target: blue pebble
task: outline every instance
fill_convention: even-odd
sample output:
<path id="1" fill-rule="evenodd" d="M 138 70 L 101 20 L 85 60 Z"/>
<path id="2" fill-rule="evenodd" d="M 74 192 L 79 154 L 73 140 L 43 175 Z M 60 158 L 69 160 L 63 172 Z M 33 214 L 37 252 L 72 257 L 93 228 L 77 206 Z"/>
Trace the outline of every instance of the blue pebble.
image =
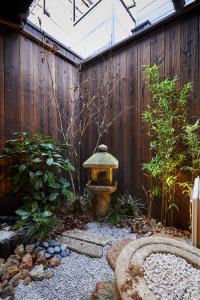
<path id="1" fill-rule="evenodd" d="M 52 247 L 55 247 L 59 245 L 57 241 L 55 240 L 50 240 L 49 244 L 51 248 Z"/>
<path id="2" fill-rule="evenodd" d="M 62 244 L 60 247 L 61 251 L 65 251 L 67 249 L 67 245 L 66 244 Z"/>
<path id="3" fill-rule="evenodd" d="M 69 255 L 69 250 L 67 249 L 63 251 L 61 251 L 61 257 L 65 257 Z"/>
<path id="4" fill-rule="evenodd" d="M 50 245 L 46 242 L 43 242 L 42 245 L 44 248 L 48 248 L 49 246 Z"/>
<path id="5" fill-rule="evenodd" d="M 37 253 L 41 251 L 44 250 L 44 247 L 40 246 L 37 246 L 35 250 L 36 254 Z"/>
<path id="6" fill-rule="evenodd" d="M 45 252 L 44 256 L 46 257 L 44 258 L 48 258 L 47 259 L 52 257 L 52 254 L 51 254 L 47 252 Z"/>
<path id="7" fill-rule="evenodd" d="M 60 247 L 58 246 L 57 245 L 54 249 L 55 254 L 56 253 L 59 253 L 60 251 Z"/>
<path id="8" fill-rule="evenodd" d="M 62 259 L 61 255 L 57 254 L 55 254 L 54 257 L 58 258 L 60 261 Z"/>
<path id="9" fill-rule="evenodd" d="M 54 248 L 53 247 L 49 247 L 47 250 L 48 253 L 53 254 L 54 254 Z"/>

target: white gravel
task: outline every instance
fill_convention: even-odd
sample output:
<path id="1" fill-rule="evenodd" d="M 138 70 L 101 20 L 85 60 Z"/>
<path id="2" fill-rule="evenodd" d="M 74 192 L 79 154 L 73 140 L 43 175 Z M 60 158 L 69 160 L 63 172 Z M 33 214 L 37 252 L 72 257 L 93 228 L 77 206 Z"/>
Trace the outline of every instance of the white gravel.
<path id="1" fill-rule="evenodd" d="M 106 254 L 110 246 L 106 246 L 104 249 L 104 253 L 102 258 L 92 258 L 72 252 L 68 257 L 62 259 L 61 265 L 53 270 L 55 275 L 51 279 L 38 282 L 32 282 L 29 286 L 25 286 L 22 281 L 15 290 L 15 300 L 89 300 L 91 294 L 94 289 L 97 282 L 103 279 L 113 279 L 113 273 L 106 261 Z M 94 232 L 108 236 L 112 236 L 114 241 L 125 238 L 136 238 L 135 234 L 130 234 L 128 230 L 115 227 L 107 224 L 89 223 L 86 227 L 88 231 Z"/>
<path id="2" fill-rule="evenodd" d="M 157 299 L 166 300 L 200 300 L 200 270 L 193 268 L 191 264 L 187 263 L 187 261 L 181 258 L 174 255 L 169 254 L 157 253 L 158 254 L 153 254 L 146 258 L 143 268 L 144 268 L 144 277 L 148 285 L 148 286 L 157 297 Z"/>

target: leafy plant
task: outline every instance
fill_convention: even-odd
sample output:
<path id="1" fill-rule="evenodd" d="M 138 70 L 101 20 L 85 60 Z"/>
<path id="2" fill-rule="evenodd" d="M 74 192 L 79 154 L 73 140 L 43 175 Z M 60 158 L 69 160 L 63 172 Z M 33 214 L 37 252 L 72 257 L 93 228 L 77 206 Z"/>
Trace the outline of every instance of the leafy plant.
<path id="1" fill-rule="evenodd" d="M 175 197 L 177 186 L 181 186 L 180 181 L 181 173 L 187 169 L 195 173 L 197 170 L 197 149 L 199 146 L 199 139 L 194 133 L 196 129 L 196 125 L 188 125 L 188 100 L 191 95 L 192 88 L 191 83 L 187 83 L 180 89 L 177 85 L 177 77 L 171 79 L 160 77 L 159 68 L 155 63 L 152 67 L 145 66 L 146 78 L 149 79 L 149 86 L 152 103 L 144 113 L 143 118 L 149 125 L 150 147 L 152 155 L 152 159 L 148 162 L 143 164 L 143 170 L 151 177 L 151 190 L 149 191 L 152 199 L 158 198 L 161 199 L 161 220 L 164 224 L 168 223 L 173 225 L 173 210 L 178 208 L 176 204 Z M 188 158 L 193 156 L 194 164 L 191 170 L 191 165 Z"/>
<path id="2" fill-rule="evenodd" d="M 75 170 L 68 159 L 63 158 L 62 153 L 63 150 L 61 145 L 55 140 L 50 137 L 45 137 L 39 134 L 15 133 L 16 138 L 6 142 L 6 147 L 3 154 L 0 159 L 6 159 L 10 161 L 7 177 L 11 182 L 12 188 L 12 193 L 16 196 L 21 198 L 23 202 L 22 208 L 16 211 L 16 212 L 20 219 L 19 226 L 28 228 L 30 225 L 29 236 L 31 231 L 33 239 L 37 237 L 41 230 L 44 232 L 39 235 L 41 238 L 45 231 L 44 227 L 49 228 L 52 226 L 46 226 L 53 223 L 55 208 L 66 200 L 71 204 L 75 198 L 73 193 L 69 190 L 70 185 L 67 179 L 67 172 Z"/>
<path id="3" fill-rule="evenodd" d="M 113 194 L 112 195 L 111 202 L 111 206 L 108 215 L 106 216 L 106 220 L 109 221 L 114 225 L 116 225 L 122 222 L 125 217 L 136 217 L 141 214 L 142 214 L 142 210 L 145 208 L 143 203 L 138 199 L 133 198 L 130 194 L 126 193 L 117 192 Z"/>

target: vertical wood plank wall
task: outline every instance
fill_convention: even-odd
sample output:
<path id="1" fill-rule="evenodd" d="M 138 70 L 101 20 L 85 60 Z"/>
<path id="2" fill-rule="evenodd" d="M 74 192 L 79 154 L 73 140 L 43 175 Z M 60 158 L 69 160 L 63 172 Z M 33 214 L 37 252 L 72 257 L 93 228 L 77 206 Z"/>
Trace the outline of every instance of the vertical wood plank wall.
<path id="1" fill-rule="evenodd" d="M 149 183 L 141 168 L 143 163 L 150 159 L 149 142 L 146 132 L 148 126 L 142 122 L 142 114 L 150 103 L 149 92 L 144 77 L 143 65 L 157 63 L 160 67 L 161 73 L 170 76 L 178 76 L 180 86 L 189 81 L 193 81 L 193 94 L 190 104 L 190 120 L 196 120 L 200 115 L 200 97 L 199 86 L 200 82 L 199 51 L 199 8 L 194 9 L 168 23 L 163 24 L 156 28 L 128 42 L 122 46 L 105 53 L 85 62 L 82 68 L 80 80 L 85 81 L 88 77 L 92 80 L 87 81 L 88 89 L 87 97 L 92 97 L 96 89 L 108 80 L 106 76 L 112 67 L 117 76 L 118 83 L 111 92 L 109 107 L 109 113 L 113 118 L 118 115 L 123 108 L 132 106 L 132 108 L 124 111 L 112 126 L 100 142 L 108 145 L 109 151 L 119 159 L 118 182 L 119 187 L 138 197 L 143 197 L 143 187 L 147 189 Z M 39 44 L 11 29 L 1 26 L 0 31 L 0 152 L 3 148 L 5 140 L 11 137 L 13 132 L 20 131 L 39 131 L 46 135 L 58 136 L 56 121 L 57 115 L 55 105 L 52 99 L 51 80 L 47 65 L 43 62 L 44 50 Z M 70 102 L 66 100 L 66 94 L 70 93 L 73 98 L 73 86 L 78 83 L 79 77 L 76 67 L 62 58 L 54 54 L 49 55 L 49 64 L 56 87 L 56 91 L 60 109 L 64 112 L 71 109 Z M 91 155 L 95 146 L 97 133 L 95 123 L 89 127 L 82 143 L 82 151 L 81 156 L 83 161 Z M 178 202 L 180 213 L 177 223 L 181 224 L 188 216 L 188 202 L 179 197 Z M 88 178 L 88 172 L 83 170 L 82 181 L 84 186 Z M 80 97 L 80 101 L 85 100 Z"/>
<path id="2" fill-rule="evenodd" d="M 0 151 L 2 150 L 6 139 L 10 138 L 14 132 L 23 131 L 35 132 L 38 131 L 46 135 L 57 136 L 58 132 L 56 124 L 56 110 L 52 95 L 51 77 L 47 65 L 44 61 L 44 48 L 37 43 L 11 29 L 1 26 L 0 29 Z M 69 110 L 70 103 L 66 101 L 66 95 L 73 90 L 73 85 L 78 81 L 78 73 L 75 66 L 54 54 L 50 53 L 48 57 L 52 77 L 55 82 L 56 89 L 59 105 L 62 106 L 62 109 Z"/>
<path id="3" fill-rule="evenodd" d="M 82 77 L 93 76 L 95 71 L 95 80 L 92 84 L 101 84 L 105 74 L 98 70 L 106 69 L 105 64 L 109 69 L 111 65 L 119 77 L 119 84 L 115 87 L 111 101 L 111 107 L 110 114 L 114 115 L 119 113 L 122 107 L 133 105 L 133 109 L 125 111 L 117 121 L 110 129 L 107 135 L 101 139 L 101 143 L 106 143 L 111 153 L 119 159 L 118 184 L 121 189 L 139 197 L 143 194 L 143 185 L 147 190 L 149 182 L 142 172 L 142 164 L 150 159 L 149 142 L 147 134 L 147 127 L 142 120 L 142 114 L 150 103 L 150 98 L 149 93 L 144 76 L 143 65 L 155 63 L 160 66 L 161 73 L 170 76 L 178 76 L 180 86 L 189 81 L 193 82 L 193 95 L 190 101 L 190 116 L 191 120 L 196 120 L 200 115 L 199 74 L 200 70 L 199 61 L 199 12 L 197 8 L 191 12 L 172 21 L 171 23 L 163 25 L 153 31 L 149 32 L 117 49 L 98 57 L 93 60 L 86 62 L 82 72 Z M 94 147 L 97 134 L 95 124 L 90 129 L 90 138 L 86 135 L 82 150 L 82 154 L 83 162 L 92 152 Z M 189 201 L 184 200 L 180 197 L 177 201 L 180 209 L 180 214 L 178 218 L 178 226 L 187 219 L 188 221 Z M 87 181 L 88 175 L 87 171 L 84 171 L 84 180 Z"/>

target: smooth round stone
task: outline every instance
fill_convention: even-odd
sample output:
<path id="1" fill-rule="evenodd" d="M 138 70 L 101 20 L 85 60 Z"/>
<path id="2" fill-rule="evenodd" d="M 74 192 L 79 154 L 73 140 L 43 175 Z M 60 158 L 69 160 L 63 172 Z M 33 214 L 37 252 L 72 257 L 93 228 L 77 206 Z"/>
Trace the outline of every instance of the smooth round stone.
<path id="1" fill-rule="evenodd" d="M 54 257 L 58 258 L 60 261 L 62 259 L 61 255 L 57 254 L 55 254 Z"/>
<path id="2" fill-rule="evenodd" d="M 49 246 L 50 245 L 46 242 L 43 242 L 42 245 L 44 248 L 48 248 Z"/>
<path id="3" fill-rule="evenodd" d="M 65 251 L 67 249 L 67 245 L 66 244 L 62 244 L 60 247 L 61 251 Z"/>
<path id="4" fill-rule="evenodd" d="M 37 246 L 35 250 L 36 254 L 37 253 L 41 251 L 44 250 L 44 247 L 40 246 Z"/>
<path id="5" fill-rule="evenodd" d="M 50 247 L 47 249 L 48 253 L 53 254 L 55 253 L 53 252 L 55 252 L 53 247 Z"/>
<path id="6" fill-rule="evenodd" d="M 57 253 L 59 253 L 61 249 L 59 248 L 61 247 L 57 246 L 54 248 L 54 252 Z"/>
<path id="7" fill-rule="evenodd" d="M 49 244 L 51 248 L 52 247 L 55 247 L 59 245 L 59 243 L 55 240 L 50 240 Z"/>
<path id="8" fill-rule="evenodd" d="M 60 257 L 65 257 L 69 255 L 69 250 L 67 249 L 63 251 L 61 251 L 60 255 L 62 256 Z"/>
<path id="9" fill-rule="evenodd" d="M 48 259 L 52 257 L 52 254 L 51 254 L 47 252 L 46 251 L 44 255 L 45 257 L 46 258 Z"/>

